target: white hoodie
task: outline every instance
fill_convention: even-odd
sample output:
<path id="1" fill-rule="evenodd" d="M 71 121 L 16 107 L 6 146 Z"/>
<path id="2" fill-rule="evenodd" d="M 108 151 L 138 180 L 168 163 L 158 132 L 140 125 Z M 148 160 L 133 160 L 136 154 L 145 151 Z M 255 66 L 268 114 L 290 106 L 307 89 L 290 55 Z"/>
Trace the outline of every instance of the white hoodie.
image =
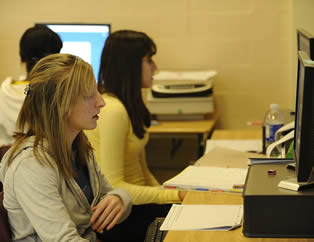
<path id="1" fill-rule="evenodd" d="M 120 219 L 119 223 L 125 220 L 131 212 L 132 205 L 130 196 L 126 190 L 119 188 L 114 190 L 100 170 L 93 155 L 87 162 L 87 166 L 89 173 L 89 177 L 94 197 L 91 205 L 73 177 L 66 179 L 60 173 L 54 161 L 50 160 L 51 166 L 44 160 L 39 161 L 34 155 L 33 149 L 35 137 L 30 137 L 18 150 L 10 166 L 8 164 L 8 158 L 13 149 L 11 149 L 7 152 L 0 163 L 0 180 L 3 184 L 4 196 L 3 204 L 8 213 L 8 216 L 13 234 L 13 241 L 28 242 L 54 241 L 63 242 L 92 242 L 96 241 L 96 236 L 91 227 L 90 219 L 93 213 L 91 208 L 100 202 L 106 195 L 117 195 L 123 203 L 126 209 L 123 215 Z M 39 155 L 42 157 L 51 157 L 46 152 L 48 144 L 44 141 L 43 147 L 39 147 Z"/>
<path id="2" fill-rule="evenodd" d="M 11 137 L 16 129 L 16 121 L 21 107 L 25 97 L 24 91 L 26 84 L 13 84 L 13 80 L 10 76 L 2 82 L 0 90 L 0 113 L 1 111 L 0 118 L 0 145 L 12 144 L 15 140 Z"/>

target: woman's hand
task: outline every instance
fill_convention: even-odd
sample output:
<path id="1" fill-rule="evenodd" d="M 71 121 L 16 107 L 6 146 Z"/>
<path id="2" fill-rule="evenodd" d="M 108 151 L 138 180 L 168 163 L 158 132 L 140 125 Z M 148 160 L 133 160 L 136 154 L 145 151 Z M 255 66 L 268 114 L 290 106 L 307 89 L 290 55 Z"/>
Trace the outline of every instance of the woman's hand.
<path id="1" fill-rule="evenodd" d="M 108 231 L 109 230 L 117 223 L 125 211 L 125 207 L 123 203 L 119 197 L 115 195 L 108 195 L 102 200 L 94 207 L 92 207 L 92 211 L 94 211 L 94 213 L 91 218 L 90 220 L 93 224 L 92 229 L 98 232 L 101 232 L 105 227 Z"/>

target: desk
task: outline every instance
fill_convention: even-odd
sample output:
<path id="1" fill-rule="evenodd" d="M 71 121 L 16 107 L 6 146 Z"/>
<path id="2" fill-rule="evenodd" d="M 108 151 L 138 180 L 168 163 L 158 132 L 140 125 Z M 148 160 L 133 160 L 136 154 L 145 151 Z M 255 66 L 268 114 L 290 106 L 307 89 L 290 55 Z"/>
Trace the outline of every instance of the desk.
<path id="1" fill-rule="evenodd" d="M 212 135 L 211 139 L 262 139 L 263 135 L 262 132 L 262 128 L 258 129 L 250 130 L 234 129 L 236 130 L 227 130 L 223 129 L 215 130 L 215 131 Z"/>
<path id="2" fill-rule="evenodd" d="M 217 119 L 216 115 L 213 115 L 213 116 L 207 119 L 203 120 L 197 120 L 163 121 L 158 121 L 158 125 L 153 125 L 148 129 L 148 133 L 151 134 L 194 134 L 198 135 L 199 152 L 199 156 L 203 155 L 204 148 L 206 144 L 206 141 L 212 132 L 213 132 Z"/>
<path id="3" fill-rule="evenodd" d="M 169 231 L 164 241 L 165 242 L 204 242 L 212 241 L 215 242 L 240 242 L 244 241 L 261 242 L 314 242 L 313 238 L 310 239 L 302 238 L 248 238 L 243 235 L 242 230 L 242 226 L 232 231 Z M 243 202 L 242 194 L 228 193 L 197 192 L 188 192 L 182 204 L 242 204 Z M 251 130 L 247 131 L 241 130 L 215 130 L 211 138 L 218 138 L 222 136 L 223 139 L 239 139 L 239 134 L 243 134 L 242 138 L 252 139 L 255 132 L 256 137 L 262 137 L 262 131 L 255 131 Z"/>

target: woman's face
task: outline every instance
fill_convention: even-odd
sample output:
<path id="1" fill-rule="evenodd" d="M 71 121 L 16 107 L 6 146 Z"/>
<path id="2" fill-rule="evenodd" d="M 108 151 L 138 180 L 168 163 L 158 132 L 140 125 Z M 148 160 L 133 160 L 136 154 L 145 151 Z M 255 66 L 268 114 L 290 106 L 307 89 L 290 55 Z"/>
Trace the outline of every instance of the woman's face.
<path id="1" fill-rule="evenodd" d="M 80 96 L 77 100 L 73 105 L 69 113 L 68 120 L 68 126 L 70 133 L 75 138 L 78 133 L 82 130 L 90 130 L 96 128 L 97 124 L 98 116 L 100 109 L 105 106 L 105 102 L 100 94 L 97 89 L 96 82 L 90 95 L 91 96 Z"/>
<path id="2" fill-rule="evenodd" d="M 143 57 L 142 62 L 142 88 L 150 88 L 152 85 L 153 75 L 154 73 L 157 69 L 157 67 L 155 63 L 152 59 L 152 57 L 146 55 L 146 56 Z"/>

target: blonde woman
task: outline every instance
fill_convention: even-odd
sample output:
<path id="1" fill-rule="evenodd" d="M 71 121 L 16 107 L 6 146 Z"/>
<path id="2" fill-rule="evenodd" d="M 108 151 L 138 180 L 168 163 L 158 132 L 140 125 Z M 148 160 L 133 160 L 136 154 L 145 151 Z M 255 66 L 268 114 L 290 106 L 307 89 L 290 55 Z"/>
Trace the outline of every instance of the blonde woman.
<path id="1" fill-rule="evenodd" d="M 19 132 L 15 133 L 15 141 L 12 147 L 5 155 L 1 163 L 0 178 L 4 186 L 4 206 L 8 213 L 9 221 L 13 234 L 13 241 L 97 241 L 96 234 L 101 231 L 108 237 L 118 223 L 126 219 L 131 209 L 131 201 L 127 192 L 122 189 L 113 189 L 99 170 L 90 145 L 82 130 L 87 129 L 94 129 L 97 125 L 99 111 L 105 104 L 96 87 L 96 83 L 91 66 L 79 58 L 69 54 L 54 54 L 43 58 L 34 67 L 29 76 L 30 83 L 25 90 L 26 96 L 18 117 L 17 123 Z"/>

